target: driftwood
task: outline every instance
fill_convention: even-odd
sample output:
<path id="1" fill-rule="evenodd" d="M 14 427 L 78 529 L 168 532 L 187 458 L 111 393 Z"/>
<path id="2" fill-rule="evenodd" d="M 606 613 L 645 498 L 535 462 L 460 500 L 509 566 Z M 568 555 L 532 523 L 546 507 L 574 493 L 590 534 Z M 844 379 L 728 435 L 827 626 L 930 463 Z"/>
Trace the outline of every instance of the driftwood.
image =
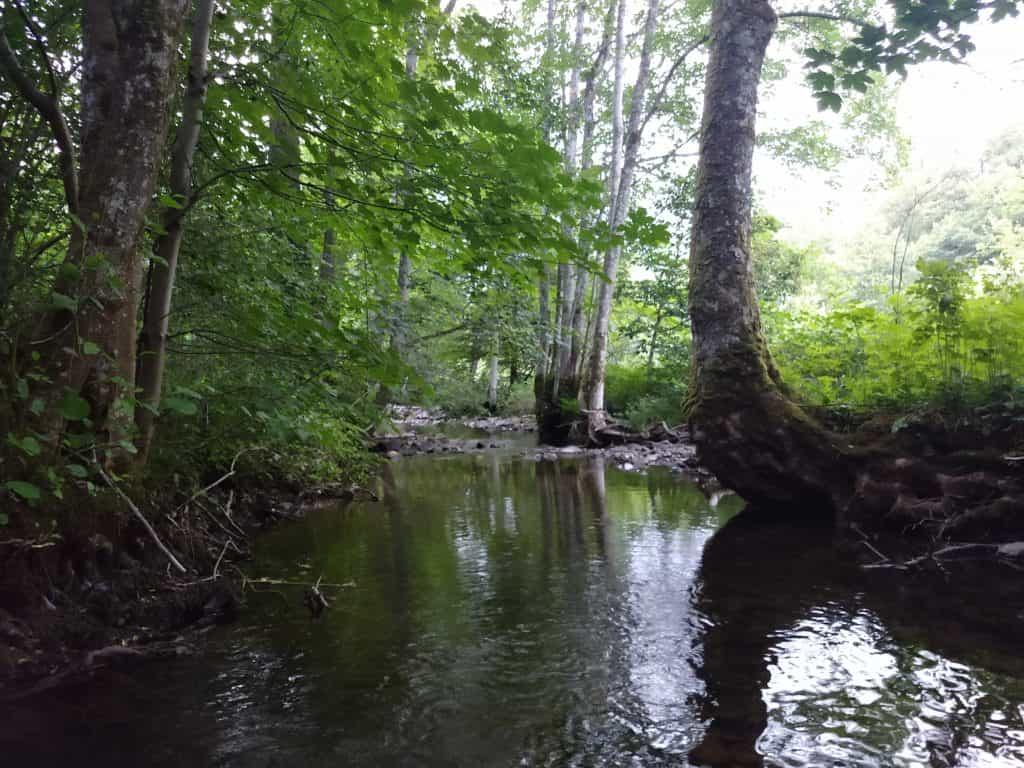
<path id="1" fill-rule="evenodd" d="M 318 619 L 325 609 L 329 607 L 330 603 L 320 590 L 321 579 L 318 579 L 316 583 L 305 590 L 304 595 L 304 603 L 310 611 L 312 618 Z"/>
<path id="2" fill-rule="evenodd" d="M 94 462 L 98 472 L 107 484 L 127 505 L 146 530 L 150 537 L 180 573 L 188 573 L 186 569 L 171 550 L 164 544 L 151 524 L 138 507 L 109 476 L 98 462 Z"/>

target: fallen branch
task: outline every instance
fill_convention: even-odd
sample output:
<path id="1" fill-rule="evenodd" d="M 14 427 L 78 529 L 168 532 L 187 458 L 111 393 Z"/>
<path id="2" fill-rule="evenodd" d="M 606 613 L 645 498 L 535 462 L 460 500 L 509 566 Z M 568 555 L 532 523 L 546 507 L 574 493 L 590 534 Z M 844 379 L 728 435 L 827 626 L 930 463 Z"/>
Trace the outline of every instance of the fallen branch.
<path id="1" fill-rule="evenodd" d="M 347 582 L 342 584 L 322 583 L 319 580 L 315 583 L 281 579 L 275 579 L 262 577 L 257 579 L 246 578 L 243 584 L 256 584 L 279 585 L 310 587 L 351 588 L 356 586 L 355 582 Z"/>
<path id="2" fill-rule="evenodd" d="M 941 566 L 941 560 L 951 555 L 974 550 L 990 551 L 994 554 L 1005 554 L 1011 558 L 1015 549 L 1005 549 L 1016 543 L 1005 544 L 991 543 L 960 543 L 958 544 L 951 544 L 935 551 L 901 562 L 892 562 L 872 546 L 871 549 L 884 558 L 885 562 L 864 565 L 860 566 L 865 569 L 892 568 L 907 570 L 929 561 L 933 561 Z"/>
<path id="3" fill-rule="evenodd" d="M 213 570 L 212 578 L 215 580 L 218 578 L 220 565 L 229 546 L 233 544 L 233 540 L 229 538 L 225 543 L 218 557 Z"/>
<path id="4" fill-rule="evenodd" d="M 863 544 L 867 547 L 883 562 L 889 562 L 890 558 L 888 557 L 874 546 L 869 540 L 867 536 L 856 524 L 851 525 L 851 529 L 861 537 Z"/>
<path id="5" fill-rule="evenodd" d="M 204 495 L 234 475 L 236 471 L 235 468 L 238 458 L 248 449 L 243 449 L 237 452 L 233 459 L 228 472 L 217 480 L 196 492 L 187 500 L 176 509 L 175 513 L 179 512 L 200 496 Z"/>
<path id="6" fill-rule="evenodd" d="M 60 540 L 60 536 L 54 536 L 53 538 L 43 539 L 21 539 L 17 538 L 0 541 L 0 546 L 11 546 L 26 549 L 43 549 L 55 546 Z"/>
<path id="7" fill-rule="evenodd" d="M 104 470 L 94 456 L 94 463 L 98 473 L 112 490 L 126 503 L 145 529 L 157 546 L 177 569 L 180 573 L 187 573 L 187 569 L 183 566 L 174 554 L 161 540 L 155 530 L 138 507 L 117 485 Z"/>

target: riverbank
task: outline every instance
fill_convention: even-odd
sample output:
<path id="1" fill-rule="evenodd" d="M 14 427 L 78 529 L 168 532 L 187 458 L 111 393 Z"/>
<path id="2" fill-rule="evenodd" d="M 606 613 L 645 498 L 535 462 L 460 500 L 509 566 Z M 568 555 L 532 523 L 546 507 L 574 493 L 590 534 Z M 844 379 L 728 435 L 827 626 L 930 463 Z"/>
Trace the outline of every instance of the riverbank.
<path id="1" fill-rule="evenodd" d="M 9 706 L 0 729 L 0 750 L 12 765 L 66 765 L 80 750 L 91 764 L 173 768 L 182 764 L 219 765 L 390 766 L 410 762 L 504 768 L 509 765 L 632 764 L 644 768 L 686 764 L 689 751 L 721 734 L 718 766 L 735 766 L 743 752 L 798 766 L 874 765 L 897 753 L 920 765 L 1002 764 L 1022 745 L 1016 715 L 1021 696 L 1020 656 L 992 607 L 987 627 L 961 620 L 958 599 L 943 582 L 881 576 L 878 583 L 837 552 L 833 530 L 793 520 L 757 522 L 734 496 L 716 505 L 685 474 L 616 471 L 600 460 L 524 461 L 517 451 L 397 459 L 382 466 L 378 503 L 356 503 L 275 527 L 257 540 L 252 561 L 238 564 L 257 582 L 235 624 L 202 635 L 202 654 L 108 672 Z M 321 577 L 332 605 L 315 621 L 302 604 L 303 582 Z"/>
<path id="2" fill-rule="evenodd" d="M 184 495 L 167 491 L 150 498 L 145 514 L 128 497 L 109 494 L 82 498 L 72 505 L 78 522 L 60 525 L 60 534 L 31 538 L 12 537 L 0 542 L 0 701 L 16 699 L 90 674 L 103 667 L 131 665 L 147 659 L 173 658 L 198 652 L 209 628 L 235 619 L 243 601 L 247 578 L 240 565 L 250 557 L 252 538 L 284 522 L 300 519 L 313 508 L 341 499 L 373 494 L 358 486 L 323 488 L 298 493 L 286 488 L 235 488 L 229 472 L 203 489 Z M 140 521 L 143 514 L 152 528 L 150 532 Z"/>
<path id="3" fill-rule="evenodd" d="M 577 457 L 604 458 L 620 470 L 638 472 L 650 467 L 664 467 L 698 477 L 711 477 L 699 465 L 696 450 L 685 427 L 668 428 L 662 424 L 646 433 L 621 432 L 623 441 L 601 447 L 534 444 L 524 447 L 518 436 L 537 434 L 536 418 L 530 415 L 474 418 L 465 420 L 448 418 L 441 412 L 411 407 L 393 409 L 393 428 L 375 438 L 373 449 L 393 460 L 418 455 L 474 453 L 491 450 L 512 450 L 527 458 L 546 461 Z"/>
<path id="4" fill-rule="evenodd" d="M 183 567 L 176 568 L 124 502 L 114 494 L 81 500 L 77 526 L 59 530 L 89 530 L 88 534 L 0 540 L 0 699 L 18 696 L 114 665 L 126 665 L 153 658 L 171 658 L 198 652 L 210 627 L 235 619 L 243 600 L 247 580 L 244 568 L 255 535 L 284 521 L 299 519 L 322 504 L 353 497 L 373 498 L 372 492 L 353 485 L 298 491 L 294 488 L 254 487 L 228 474 L 215 478 L 199 492 L 167 492 L 148 499 L 144 515 L 152 522 L 156 535 Z M 599 459 L 630 474 L 664 466 L 689 478 L 714 503 L 723 493 L 716 480 L 699 465 L 695 448 L 684 429 L 656 429 L 640 442 L 626 442 L 601 448 L 535 445 L 536 424 L 531 416 L 455 420 L 421 409 L 394 410 L 391 429 L 373 439 L 370 448 L 397 463 L 410 456 L 496 453 L 546 464 L 581 459 Z M 836 539 L 849 562 L 860 565 L 871 583 L 897 578 L 911 593 L 945 578 L 957 594 L 973 595 L 996 583 L 1007 607 L 1024 594 L 1005 579 L 1024 571 L 1024 544 L 1011 540 L 950 540 L 947 530 L 919 524 L 914 529 L 868 530 L 853 525 Z M 1011 632 L 1024 634 L 1024 613 L 1001 618 Z"/>

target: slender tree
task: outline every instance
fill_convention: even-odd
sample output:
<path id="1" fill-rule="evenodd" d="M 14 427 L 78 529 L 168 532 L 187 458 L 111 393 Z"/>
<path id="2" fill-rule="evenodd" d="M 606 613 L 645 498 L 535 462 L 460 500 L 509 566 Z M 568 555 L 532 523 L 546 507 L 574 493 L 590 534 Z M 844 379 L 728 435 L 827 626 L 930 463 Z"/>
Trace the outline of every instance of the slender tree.
<path id="1" fill-rule="evenodd" d="M 643 33 L 643 40 L 636 80 L 632 90 L 628 124 L 624 130 L 622 96 L 623 75 L 624 23 L 623 13 L 620 7 L 616 36 L 615 75 L 615 93 L 613 105 L 613 151 L 609 185 L 609 229 L 614 237 L 619 237 L 628 213 L 631 193 L 639 159 L 645 115 L 646 92 L 651 80 L 651 66 L 658 26 L 659 0 L 648 0 Z M 588 374 L 584 385 L 590 435 L 605 424 L 604 385 L 612 301 L 622 246 L 620 242 L 613 242 L 605 252 L 602 281 L 599 288 Z"/>
<path id="2" fill-rule="evenodd" d="M 152 444 L 167 359 L 167 334 L 174 290 L 174 280 L 184 232 L 185 214 L 192 202 L 192 166 L 202 124 L 203 109 L 208 88 L 207 67 L 214 0 L 198 0 L 195 7 L 190 41 L 191 45 L 182 114 L 171 155 L 169 190 L 175 204 L 167 207 L 162 216 L 162 231 L 155 241 L 144 308 L 143 324 L 139 342 L 138 382 L 141 407 L 136 410 L 136 423 L 138 430 L 139 461 L 145 465 Z"/>

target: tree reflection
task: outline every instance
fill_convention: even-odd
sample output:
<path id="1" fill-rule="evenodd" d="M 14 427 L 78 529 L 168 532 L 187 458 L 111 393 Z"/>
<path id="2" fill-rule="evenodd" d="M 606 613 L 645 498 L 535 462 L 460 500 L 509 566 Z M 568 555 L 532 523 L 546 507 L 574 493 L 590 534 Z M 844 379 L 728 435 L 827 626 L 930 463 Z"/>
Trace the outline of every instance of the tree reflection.
<path id="1" fill-rule="evenodd" d="M 694 589 L 696 607 L 703 629 L 700 640 L 702 652 L 695 659 L 698 677 L 704 681 L 706 689 L 701 699 L 701 714 L 709 723 L 703 739 L 690 753 L 691 763 L 710 766 L 759 766 L 764 763 L 756 744 L 767 724 L 767 709 L 761 692 L 768 685 L 772 650 L 779 634 L 825 598 L 826 585 L 834 582 L 828 575 L 835 567 L 828 529 L 778 522 L 748 509 L 728 522 L 706 545 Z"/>

